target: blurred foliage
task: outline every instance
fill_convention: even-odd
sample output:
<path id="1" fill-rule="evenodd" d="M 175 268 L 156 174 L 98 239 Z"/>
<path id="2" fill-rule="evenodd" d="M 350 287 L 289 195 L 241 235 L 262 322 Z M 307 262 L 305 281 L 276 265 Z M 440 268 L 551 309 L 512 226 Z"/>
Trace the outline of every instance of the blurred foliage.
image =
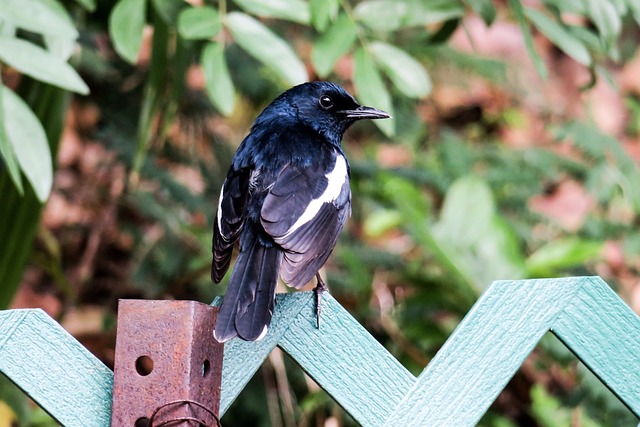
<path id="1" fill-rule="evenodd" d="M 639 294 L 640 242 L 636 232 L 640 203 L 637 145 L 640 134 L 640 85 L 637 75 L 640 10 L 637 0 L 547 0 L 540 2 L 469 0 L 269 0 L 200 1 L 162 0 L 5 0 L 0 10 L 0 241 L 0 307 L 42 305 L 108 365 L 112 365 L 115 308 L 119 297 L 186 298 L 209 302 L 225 288 L 209 283 L 211 223 L 220 186 L 234 151 L 257 114 L 276 95 L 291 85 L 318 78 L 336 80 L 355 93 L 360 102 L 392 112 L 394 120 L 357 125 L 344 138 L 352 169 L 353 215 L 325 271 L 333 294 L 413 373 L 421 372 L 491 280 L 601 273 L 629 301 Z M 637 425 L 637 419 L 552 337 L 545 338 L 482 420 L 483 426 Z M 223 419 L 224 425 L 299 426 L 355 423 L 288 358 L 276 350 Z M 49 425 L 53 423 L 4 381 L 0 381 L 0 424 L 17 417 L 23 425 Z M 623 128 L 602 131 L 602 110 L 587 101 L 609 85 L 620 101 L 611 115 L 624 117 Z M 633 76 L 623 89 L 619 82 L 624 73 Z M 84 324 L 96 316 L 98 326 L 89 330 Z"/>

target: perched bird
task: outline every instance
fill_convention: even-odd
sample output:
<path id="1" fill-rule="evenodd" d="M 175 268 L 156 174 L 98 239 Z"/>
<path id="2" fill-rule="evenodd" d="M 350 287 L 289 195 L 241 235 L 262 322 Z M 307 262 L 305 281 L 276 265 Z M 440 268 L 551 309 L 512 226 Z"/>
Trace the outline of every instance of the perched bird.
<path id="1" fill-rule="evenodd" d="M 293 87 L 276 98 L 256 119 L 249 133 L 237 150 L 221 190 L 214 225 L 211 280 L 219 284 L 228 269 L 235 243 L 239 240 L 239 251 L 218 316 L 214 334 L 217 341 L 224 342 L 236 336 L 246 340 L 258 340 L 265 335 L 273 313 L 278 276 L 289 286 L 300 288 L 316 276 L 318 297 L 325 287 L 318 273 L 332 251 L 350 211 L 349 165 L 341 146 L 341 139 L 347 128 L 357 120 L 389 118 L 389 114 L 374 108 L 362 106 L 339 85 L 327 82 L 310 82 Z"/>

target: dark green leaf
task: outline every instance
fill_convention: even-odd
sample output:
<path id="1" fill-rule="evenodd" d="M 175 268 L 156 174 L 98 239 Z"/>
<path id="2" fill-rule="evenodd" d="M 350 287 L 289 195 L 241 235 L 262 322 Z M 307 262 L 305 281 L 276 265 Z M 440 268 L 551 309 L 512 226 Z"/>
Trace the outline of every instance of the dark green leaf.
<path id="1" fill-rule="evenodd" d="M 402 1 L 386 0 L 366 0 L 358 4 L 354 10 L 354 16 L 369 28 L 380 31 L 393 31 L 402 28 L 407 28 L 437 23 L 463 16 L 465 10 L 459 1 L 447 0 L 434 0 L 430 1 L 406 0 Z"/>
<path id="2" fill-rule="evenodd" d="M 309 6 L 310 8 L 310 12 L 311 22 L 315 29 L 321 32 L 325 31 L 328 25 L 337 15 L 339 8 L 339 0 L 310 0 Z"/>
<path id="3" fill-rule="evenodd" d="M 78 33 L 71 19 L 61 3 L 55 0 L 41 0 L 35 1 L 13 0 L 2 0 L 2 5 L 0 8 L 0 20 L 6 21 L 11 25 L 40 34 L 50 34 L 70 39 L 77 39 Z"/>
<path id="4" fill-rule="evenodd" d="M 53 178 L 51 153 L 44 130 L 40 122 L 24 101 L 8 88 L 3 87 L 1 93 L 3 106 L 5 130 L 21 169 L 31 184 L 39 200 L 44 203 L 50 194 Z"/>
<path id="5" fill-rule="evenodd" d="M 509 0 L 509 5 L 516 18 L 523 35 L 526 49 L 531 59 L 538 74 L 544 79 L 548 77 L 548 72 L 541 58 L 535 49 L 531 32 L 528 24 L 525 18 L 524 9 L 519 0 Z"/>
<path id="6" fill-rule="evenodd" d="M 217 35 L 220 29 L 220 20 L 217 10 L 207 5 L 202 7 L 193 7 L 184 9 L 180 14 L 178 18 L 178 30 L 181 36 L 186 39 L 208 39 Z"/>
<path id="7" fill-rule="evenodd" d="M 83 94 L 87 94 L 89 90 L 87 86 L 74 69 L 67 63 L 51 53 L 25 40 L 4 38 L 0 37 L 0 59 L 7 64 L 13 67 L 23 73 L 41 81 L 72 91 Z"/>
<path id="8" fill-rule="evenodd" d="M 179 14 L 183 8 L 188 7 L 186 2 L 181 0 L 151 0 L 154 9 L 166 25 L 174 26 Z M 142 2 L 147 0 L 138 0 Z"/>
<path id="9" fill-rule="evenodd" d="M 464 0 L 474 11 L 476 13 L 481 16 L 484 21 L 488 26 L 492 24 L 495 19 L 496 15 L 496 10 L 493 4 L 493 0 Z"/>
<path id="10" fill-rule="evenodd" d="M 431 82 L 429 76 L 421 63 L 402 50 L 394 46 L 381 42 L 372 42 L 369 47 L 376 61 L 395 86 L 406 96 L 412 98 L 421 98 L 427 96 L 431 90 Z"/>
<path id="11" fill-rule="evenodd" d="M 19 421 L 30 419 L 30 415 L 31 409 L 29 405 L 29 402 L 24 393 L 7 377 L 3 374 L 0 374 L 0 419 L 8 426 L 20 426 Z M 10 242 L 4 242 L 5 245 Z"/>
<path id="12" fill-rule="evenodd" d="M 201 62 L 204 72 L 207 92 L 212 102 L 219 111 L 228 117 L 233 111 L 235 100 L 235 89 L 229 73 L 224 53 L 224 48 L 222 44 L 217 42 L 211 42 L 206 45 L 202 52 L 201 58 Z"/>
<path id="13" fill-rule="evenodd" d="M 446 21 L 440 28 L 429 36 L 428 40 L 428 44 L 432 45 L 443 44 L 447 42 L 452 36 L 458 28 L 460 24 L 461 20 L 460 18 L 455 18 Z"/>
<path id="14" fill-rule="evenodd" d="M 310 15 L 309 6 L 306 2 L 299 0 L 234 0 L 240 7 L 249 13 L 264 17 L 270 17 L 283 19 L 303 24 L 308 24 L 310 20 Z"/>
<path id="15" fill-rule="evenodd" d="M 109 32 L 116 52 L 123 58 L 132 64 L 136 62 L 141 45 L 146 13 L 146 0 L 119 0 L 111 12 L 109 19 Z"/>
<path id="16" fill-rule="evenodd" d="M 529 8 L 525 8 L 525 15 L 538 29 L 563 51 L 577 61 L 587 66 L 591 66 L 592 60 L 591 55 L 582 42 L 561 25 L 551 19 L 541 12 Z"/>
<path id="17" fill-rule="evenodd" d="M 374 61 L 363 48 L 358 48 L 354 55 L 355 66 L 353 78 L 355 87 L 360 101 L 365 105 L 381 109 L 393 115 L 393 110 L 390 96 L 386 88 Z M 394 123 L 392 119 L 386 119 L 382 120 L 375 120 L 374 122 L 383 133 L 388 136 L 392 136 L 395 132 L 394 127 Z"/>
<path id="18" fill-rule="evenodd" d="M 311 58 L 314 66 L 319 76 L 324 78 L 331 72 L 337 61 L 340 57 L 348 52 L 356 38 L 357 34 L 357 28 L 351 19 L 345 14 L 341 14 L 326 32 L 319 37 L 314 45 Z"/>
<path id="19" fill-rule="evenodd" d="M 12 146 L 9 140 L 6 132 L 4 108 L 4 102 L 0 102 L 0 155 L 12 181 L 21 195 L 23 194 L 23 190 L 22 179 L 20 173 L 19 165 Z M 4 90 L 4 86 L 0 84 L 0 100 L 4 99 L 2 93 Z"/>
<path id="20" fill-rule="evenodd" d="M 294 85 L 302 83 L 309 79 L 304 65 L 289 45 L 260 22 L 248 15 L 238 12 L 232 12 L 227 15 L 226 24 L 234 37 L 234 41 L 252 56 L 275 72 L 289 84 Z"/>

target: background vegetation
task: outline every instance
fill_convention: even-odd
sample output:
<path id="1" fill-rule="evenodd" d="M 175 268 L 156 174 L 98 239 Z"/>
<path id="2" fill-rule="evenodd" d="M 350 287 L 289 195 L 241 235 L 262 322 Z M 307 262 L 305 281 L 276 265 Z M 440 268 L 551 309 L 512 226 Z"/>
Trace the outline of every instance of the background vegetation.
<path id="1" fill-rule="evenodd" d="M 640 151 L 640 6 L 635 0 L 433 0 L 269 0 L 199 1 L 161 0 L 4 0 L 0 13 L 0 308 L 42 306 L 108 365 L 113 366 L 117 298 L 177 298 L 209 302 L 225 288 L 209 283 L 211 223 L 221 182 L 234 151 L 260 110 L 275 96 L 293 84 L 315 79 L 329 79 L 345 85 L 362 103 L 391 111 L 395 120 L 355 125 L 343 142 L 352 164 L 354 213 L 325 271 L 332 294 L 414 373 L 419 374 L 491 280 L 590 274 L 601 274 L 636 311 L 640 311 L 639 169 Z M 552 337 L 545 338 L 482 420 L 484 426 L 554 426 L 637 425 L 638 420 Z M 275 350 L 223 420 L 224 425 L 287 426 L 349 426 L 355 423 L 284 355 Z M 0 425 L 46 426 L 56 424 L 5 381 L 0 382 Z"/>

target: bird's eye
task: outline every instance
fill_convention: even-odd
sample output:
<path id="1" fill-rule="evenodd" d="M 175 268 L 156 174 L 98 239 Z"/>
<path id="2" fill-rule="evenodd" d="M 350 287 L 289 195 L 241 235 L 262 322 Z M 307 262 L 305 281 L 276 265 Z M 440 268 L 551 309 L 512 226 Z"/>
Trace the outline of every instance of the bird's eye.
<path id="1" fill-rule="evenodd" d="M 323 95 L 319 100 L 320 105 L 323 109 L 327 110 L 333 107 L 334 104 L 332 98 L 327 95 Z"/>

